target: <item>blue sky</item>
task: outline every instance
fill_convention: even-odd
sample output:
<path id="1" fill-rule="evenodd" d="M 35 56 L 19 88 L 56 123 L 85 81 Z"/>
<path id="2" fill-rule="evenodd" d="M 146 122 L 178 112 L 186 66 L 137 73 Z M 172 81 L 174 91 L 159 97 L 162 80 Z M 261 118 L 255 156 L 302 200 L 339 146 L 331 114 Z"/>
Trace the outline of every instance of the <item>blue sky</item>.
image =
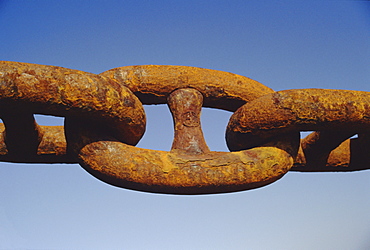
<path id="1" fill-rule="evenodd" d="M 370 1 L 238 1 L 234 0 L 192 1 L 173 0 L 169 1 L 79 1 L 16 0 L 12 1 L 0 1 L 0 60 L 61 66 L 96 73 L 120 66 L 150 64 L 194 66 L 231 72 L 249 77 L 277 90 L 303 88 L 320 88 L 370 91 Z M 91 176 L 78 165 L 56 164 L 20 164 L 0 163 L 0 249 L 280 249 L 370 249 L 370 171 L 348 173 L 289 173 L 280 180 L 260 189 L 230 194 L 193 196 L 181 196 L 150 194 L 117 188 L 104 183 Z M 173 139 L 172 119 L 166 105 L 146 106 L 147 118 L 147 132 L 138 146 L 152 149 L 169 150 Z M 230 112 L 203 108 L 202 125 L 206 140 L 212 150 L 227 151 L 224 135 Z M 45 125 L 62 124 L 62 119 L 38 116 L 38 122 Z"/>

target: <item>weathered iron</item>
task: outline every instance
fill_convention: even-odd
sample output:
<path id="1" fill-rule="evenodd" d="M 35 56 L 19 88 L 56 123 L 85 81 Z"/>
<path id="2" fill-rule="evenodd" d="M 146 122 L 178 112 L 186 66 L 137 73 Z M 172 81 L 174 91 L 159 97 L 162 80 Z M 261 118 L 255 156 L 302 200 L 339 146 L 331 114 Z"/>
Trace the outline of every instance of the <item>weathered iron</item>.
<path id="1" fill-rule="evenodd" d="M 292 136 L 288 139 L 275 141 L 269 146 L 236 152 L 214 152 L 210 151 L 203 137 L 200 122 L 200 113 L 203 101 L 201 93 L 194 89 L 187 88 L 176 90 L 169 95 L 168 102 L 174 121 L 175 138 L 170 152 L 142 149 L 130 146 L 123 143 L 105 140 L 98 140 L 81 148 L 79 155 L 82 165 L 86 170 L 99 179 L 116 186 L 150 192 L 181 194 L 223 193 L 250 189 L 260 187 L 273 182 L 282 177 L 292 166 L 299 146 L 298 133 L 296 133 L 296 141 Z"/>
<path id="2" fill-rule="evenodd" d="M 357 150 L 356 154 L 350 146 L 365 149 L 368 144 L 367 135 L 370 131 L 370 93 L 361 91 L 314 89 L 286 90 L 266 95 L 244 105 L 233 114 L 228 125 L 226 135 L 228 145 L 230 150 L 239 150 L 254 147 L 262 144 L 270 138 L 292 131 L 305 131 L 320 130 L 306 137 L 301 144 L 301 151 L 292 170 L 299 171 L 350 171 L 368 169 L 370 165 L 370 157 L 366 150 Z M 359 139 L 349 141 L 339 147 L 342 142 L 355 134 L 359 134 Z"/>
<path id="3" fill-rule="evenodd" d="M 201 68 L 184 66 L 154 65 L 140 65 L 138 66 L 129 66 L 112 69 L 99 74 L 107 78 L 113 79 L 130 89 L 140 100 L 144 104 L 166 104 L 169 93 L 177 89 L 184 88 L 193 88 L 199 91 L 204 97 L 204 107 L 217 108 L 234 112 L 242 105 L 266 94 L 275 92 L 266 86 L 258 82 L 247 77 L 226 72 Z"/>
<path id="4" fill-rule="evenodd" d="M 55 155 L 62 161 L 66 158 L 68 162 L 72 161 L 76 162 L 72 155 L 59 157 L 61 152 L 60 147 L 67 147 L 59 145 L 65 138 L 48 137 L 56 141 L 46 141 L 42 139 L 45 133 L 49 136 L 53 134 L 45 131 L 50 129 L 54 131 L 64 128 L 41 127 L 37 125 L 33 117 L 33 113 L 60 116 L 64 116 L 70 120 L 82 120 L 87 123 L 95 124 L 95 127 L 101 127 L 105 132 L 109 131 L 116 139 L 131 145 L 136 145 L 145 131 L 145 115 L 141 103 L 130 90 L 114 81 L 98 75 L 60 67 L 12 62 L 0 62 L 0 116 L 3 120 L 6 129 L 3 136 L 6 147 L 2 147 L 0 159 L 19 162 L 40 162 L 60 162 L 49 154 L 43 154 L 43 149 Z M 42 141 L 44 146 L 49 144 L 49 149 L 38 147 Z M 54 153 L 49 150 L 54 146 L 58 150 Z M 58 135 L 63 134 L 58 131 Z"/>
<path id="5" fill-rule="evenodd" d="M 199 194 L 231 192 L 261 187 L 277 180 L 289 171 L 356 171 L 370 168 L 370 156 L 363 149 L 369 148 L 370 112 L 369 92 L 357 91 L 315 89 L 289 90 L 276 92 L 252 79 L 226 72 L 192 67 L 147 65 L 122 67 L 106 71 L 98 75 L 59 67 L 13 62 L 0 62 L 0 117 L 4 123 L 0 125 L 0 161 L 19 162 L 50 162 L 79 163 L 85 169 L 100 180 L 116 186 L 150 192 L 181 194 Z M 143 135 L 145 128 L 145 116 L 142 105 L 167 103 L 173 116 L 175 132 L 173 144 L 170 152 L 151 150 L 134 147 Z M 203 137 L 200 121 L 201 106 L 223 109 L 235 112 L 230 119 L 226 134 L 227 143 L 231 152 L 211 152 Z M 35 113 L 65 117 L 65 126 L 39 126 L 32 117 Z M 315 131 L 300 142 L 299 131 Z M 347 139 L 357 134 L 358 138 Z"/>

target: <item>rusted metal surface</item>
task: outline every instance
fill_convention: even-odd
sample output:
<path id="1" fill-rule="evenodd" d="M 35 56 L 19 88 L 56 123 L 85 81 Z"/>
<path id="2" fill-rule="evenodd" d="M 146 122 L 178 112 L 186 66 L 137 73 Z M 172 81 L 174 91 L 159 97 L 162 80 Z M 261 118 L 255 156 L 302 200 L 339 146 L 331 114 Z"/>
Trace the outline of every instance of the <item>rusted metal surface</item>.
<path id="1" fill-rule="evenodd" d="M 117 139 L 129 144 L 134 145 L 139 141 L 145 130 L 145 116 L 144 111 L 140 102 L 137 98 L 128 88 L 102 76 L 76 70 L 53 66 L 46 66 L 42 65 L 1 61 L 0 66 L 0 117 L 3 117 L 3 110 L 10 114 L 14 111 L 21 110 L 25 112 L 60 116 L 73 117 L 95 121 L 105 125 L 107 129 L 111 131 Z"/>
<path id="2" fill-rule="evenodd" d="M 13 62 L 0 62 L 0 117 L 5 124 L 0 124 L 0 161 L 18 162 L 73 163 L 77 162 L 90 173 L 99 179 L 112 185 L 141 191 L 180 194 L 199 194 L 231 192 L 261 187 L 277 180 L 289 171 L 350 171 L 370 169 L 370 155 L 364 150 L 370 147 L 370 92 L 312 89 L 275 91 L 249 78 L 225 72 L 192 67 L 147 65 L 116 68 L 98 75 L 59 67 Z M 167 152 L 137 148 L 133 146 L 139 141 L 145 131 L 145 116 L 142 105 L 167 103 L 173 116 L 175 134 L 171 151 Z M 201 128 L 200 117 L 202 106 L 234 111 L 227 128 L 226 137 L 230 152 L 211 152 L 205 142 Z M 64 126 L 39 126 L 34 119 L 34 113 L 66 117 Z M 316 131 L 300 141 L 299 131 Z M 358 138 L 347 139 L 356 134 Z"/>
<path id="3" fill-rule="evenodd" d="M 169 95 L 168 102 L 174 121 L 175 138 L 170 152 L 142 149 L 111 141 L 100 141 L 91 143 L 82 148 L 79 155 L 82 161 L 81 165 L 89 172 L 99 179 L 116 186 L 144 191 L 177 194 L 194 194 L 221 193 L 252 189 L 272 183 L 283 176 L 293 164 L 294 156 L 285 149 L 295 147 L 290 141 L 282 143 L 285 147 L 265 147 L 230 153 L 224 152 L 211 152 L 205 142 L 200 123 L 200 115 L 203 97 L 196 89 L 177 89 Z M 296 152 L 299 144 L 295 144 Z"/>
<path id="4" fill-rule="evenodd" d="M 58 162 L 65 158 L 67 162 L 76 161 L 71 154 L 61 158 L 59 152 L 54 160 L 51 155 L 40 157 L 40 152 L 49 151 L 39 147 L 41 142 L 51 148 L 56 148 L 58 152 L 65 151 L 60 149 L 61 141 L 65 140 L 51 136 L 55 128 L 46 127 L 42 129 L 34 122 L 33 113 L 50 115 L 63 116 L 70 120 L 82 120 L 111 134 L 119 140 L 131 145 L 136 145 L 145 131 L 145 114 L 140 101 L 129 89 L 111 80 L 95 74 L 53 66 L 0 61 L 0 117 L 4 122 L 6 128 L 2 135 L 6 147 L 1 158 L 20 163 L 23 158 L 26 162 L 53 161 Z M 49 136 L 44 138 L 45 133 Z M 47 137 L 51 139 L 46 141 Z"/>
<path id="5" fill-rule="evenodd" d="M 200 116 L 203 102 L 203 98 L 200 92 L 194 89 L 180 89 L 171 93 L 168 99 L 168 105 L 172 114 L 174 122 L 174 139 L 171 151 L 180 153 L 193 155 L 209 153 L 210 151 L 204 139 L 203 133 L 201 129 Z"/>
<path id="6" fill-rule="evenodd" d="M 201 92 L 204 98 L 204 107 L 218 108 L 230 111 L 234 111 L 244 104 L 263 95 L 274 92 L 273 90 L 258 82 L 247 77 L 226 72 L 195 67 L 162 65 L 139 65 L 137 66 L 131 66 L 121 67 L 109 70 L 100 74 L 101 75 L 117 81 L 121 84 L 131 89 L 139 98 L 143 104 L 166 104 L 169 93 L 177 89 L 184 88 L 193 88 Z"/>
<path id="7" fill-rule="evenodd" d="M 292 131 L 306 131 L 319 130 L 302 141 L 302 149 L 293 170 L 298 171 L 351 171 L 369 168 L 370 162 L 365 151 L 356 153 L 356 157 L 352 158 L 353 152 L 349 146 L 342 146 L 335 150 L 343 141 L 355 134 L 368 133 L 370 128 L 370 92 L 320 89 L 304 89 L 302 90 L 286 90 L 263 96 L 245 105 L 232 115 L 227 130 L 227 140 L 230 150 L 240 150 L 260 145 L 270 138 Z M 362 162 L 361 166 L 352 162 Z M 360 144 L 366 144 L 366 140 Z"/>
<path id="8" fill-rule="evenodd" d="M 112 141 L 99 141 L 86 145 L 80 152 L 81 164 L 88 172 L 107 183 L 120 187 L 149 192 L 179 194 L 194 194 L 221 193 L 238 191 L 261 187 L 271 183 L 282 177 L 293 164 L 293 158 L 283 150 L 273 147 L 264 147 L 238 152 L 214 152 L 198 155 L 177 154 L 179 153 L 143 149 Z"/>

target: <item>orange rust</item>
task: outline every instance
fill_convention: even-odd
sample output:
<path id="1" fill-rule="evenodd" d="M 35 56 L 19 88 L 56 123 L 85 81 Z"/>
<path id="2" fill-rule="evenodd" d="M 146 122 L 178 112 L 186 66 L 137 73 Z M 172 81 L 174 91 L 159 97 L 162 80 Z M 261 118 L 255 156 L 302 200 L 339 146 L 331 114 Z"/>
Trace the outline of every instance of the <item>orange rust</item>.
<path id="1" fill-rule="evenodd" d="M 247 77 L 238 75 L 232 73 L 202 68 L 185 66 L 157 65 L 140 65 L 136 66 L 129 66 L 112 69 L 99 74 L 114 80 L 131 89 L 139 98 L 143 104 L 165 104 L 168 96 L 172 91 L 182 88 L 193 88 L 201 92 L 204 98 L 204 107 L 218 108 L 230 111 L 234 111 L 245 103 L 267 94 L 274 92 L 273 90 L 258 82 Z"/>
<path id="2" fill-rule="evenodd" d="M 357 133 L 368 133 L 370 126 L 370 93 L 361 91 L 330 90 L 322 89 L 304 89 L 302 90 L 286 90 L 270 94 L 246 104 L 233 114 L 227 127 L 227 140 L 230 150 L 239 150 L 261 145 L 275 136 L 294 131 L 305 131 L 320 130 L 303 140 L 301 153 L 297 160 L 294 170 L 299 171 L 350 171 L 368 168 L 370 162 L 365 152 L 361 158 L 358 154 L 356 160 L 352 160 L 353 151 L 348 147 L 340 147 L 331 154 L 332 150 L 338 147 L 342 141 Z M 350 162 L 362 162 L 360 166 Z M 344 160 L 339 160 L 335 157 L 339 157 Z"/>
<path id="3" fill-rule="evenodd" d="M 80 164 L 91 174 L 103 181 L 119 187 L 151 192 L 179 194 L 201 194 L 240 191 L 260 187 L 271 183 L 282 177 L 292 166 L 298 147 L 299 138 L 293 135 L 273 141 L 269 147 L 257 148 L 233 153 L 219 152 L 210 152 L 204 140 L 200 125 L 200 111 L 202 104 L 202 96 L 200 92 L 194 89 L 177 89 L 168 96 L 168 104 L 174 117 L 175 136 L 171 152 L 141 149 L 133 147 L 114 141 L 108 137 L 102 137 L 101 133 L 93 131 L 87 127 L 78 132 L 81 149 L 79 155 L 81 160 Z"/>
<path id="4" fill-rule="evenodd" d="M 290 168 L 293 163 L 293 158 L 286 151 L 273 147 L 264 147 L 238 152 L 214 152 L 198 155 L 179 154 L 175 152 L 170 152 L 151 150 L 134 147 L 119 142 L 107 141 L 98 141 L 87 145 L 80 151 L 81 164 L 86 170 L 100 180 L 116 186 L 136 190 L 160 193 L 183 194 L 199 194 L 232 192 L 261 187 L 271 183 L 282 177 Z"/>
<path id="5" fill-rule="evenodd" d="M 116 138 L 128 144 L 134 145 L 139 141 L 143 134 L 145 129 L 145 116 L 143 108 L 140 102 L 134 94 L 127 88 L 105 77 L 85 72 L 59 67 L 24 63 L 0 61 L 0 118 L 4 115 L 2 111 L 4 110 L 8 113 L 16 112 L 20 108 L 33 113 L 53 115 L 69 117 L 79 119 L 86 119 L 94 123 L 105 124 L 107 130 L 112 131 Z"/>
<path id="6" fill-rule="evenodd" d="M 289 90 L 281 91 L 267 95 L 248 103 L 243 106 L 231 116 L 227 129 L 227 138 L 229 147 L 233 150 L 248 148 L 256 145 L 260 145 L 267 139 L 282 133 L 294 131 L 330 130 L 345 131 L 349 130 L 355 132 L 368 131 L 370 127 L 370 93 L 361 91 L 330 90 L 324 89 L 305 89 L 303 90 Z"/>
<path id="7" fill-rule="evenodd" d="M 199 194 L 229 192 L 251 189 L 269 184 L 280 178 L 288 171 L 349 171 L 369 169 L 370 157 L 363 149 L 370 147 L 370 92 L 312 89 L 275 91 L 249 78 L 225 72 L 192 67 L 151 65 L 122 67 L 110 70 L 98 75 L 59 67 L 13 62 L 0 62 L 0 117 L 6 125 L 0 124 L 0 160 L 14 162 L 61 162 L 70 163 L 78 161 L 86 170 L 101 180 L 116 186 L 151 192 L 182 194 Z M 132 92 L 136 94 L 144 104 L 168 103 L 174 118 L 175 138 L 170 152 L 140 149 L 126 144 L 135 145 L 145 131 L 145 115 L 140 101 Z M 200 125 L 200 112 L 204 96 L 204 106 L 233 111 L 238 109 L 230 119 L 226 135 L 229 148 L 235 152 L 210 152 L 204 140 Z M 34 113 L 65 116 L 65 126 L 38 126 L 33 117 Z M 298 135 L 301 130 L 318 130 L 301 141 L 301 147 L 296 158 L 299 144 Z M 358 134 L 358 138 L 345 140 L 354 134 Z"/>

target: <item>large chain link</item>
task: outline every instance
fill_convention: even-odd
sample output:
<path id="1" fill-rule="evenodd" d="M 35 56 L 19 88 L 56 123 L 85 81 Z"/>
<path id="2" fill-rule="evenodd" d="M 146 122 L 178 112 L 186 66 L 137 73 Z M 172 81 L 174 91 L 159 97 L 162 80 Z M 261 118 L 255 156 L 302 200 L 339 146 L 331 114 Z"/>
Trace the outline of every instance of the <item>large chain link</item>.
<path id="1" fill-rule="evenodd" d="M 121 67 L 104 72 L 98 75 L 59 67 L 13 62 L 0 62 L 0 117 L 4 123 L 0 127 L 0 161 L 44 163 L 78 163 L 86 170 L 99 179 L 112 185 L 141 191 L 180 194 L 224 193 L 261 187 L 277 180 L 289 171 L 350 171 L 370 169 L 370 156 L 365 149 L 369 149 L 370 109 L 370 92 L 317 89 L 288 90 L 276 92 L 249 78 L 225 72 L 184 66 L 160 66 L 154 65 Z M 173 116 L 175 136 L 171 152 L 142 149 L 135 146 L 145 132 L 145 116 L 142 104 L 158 104 L 167 103 Z M 232 152 L 211 152 L 203 137 L 200 122 L 201 106 L 217 108 L 234 112 L 230 119 L 226 133 L 227 145 Z M 34 121 L 33 114 L 65 116 L 65 126 L 40 126 Z M 315 131 L 300 142 L 299 131 Z M 357 134 L 359 138 L 347 139 Z"/>

